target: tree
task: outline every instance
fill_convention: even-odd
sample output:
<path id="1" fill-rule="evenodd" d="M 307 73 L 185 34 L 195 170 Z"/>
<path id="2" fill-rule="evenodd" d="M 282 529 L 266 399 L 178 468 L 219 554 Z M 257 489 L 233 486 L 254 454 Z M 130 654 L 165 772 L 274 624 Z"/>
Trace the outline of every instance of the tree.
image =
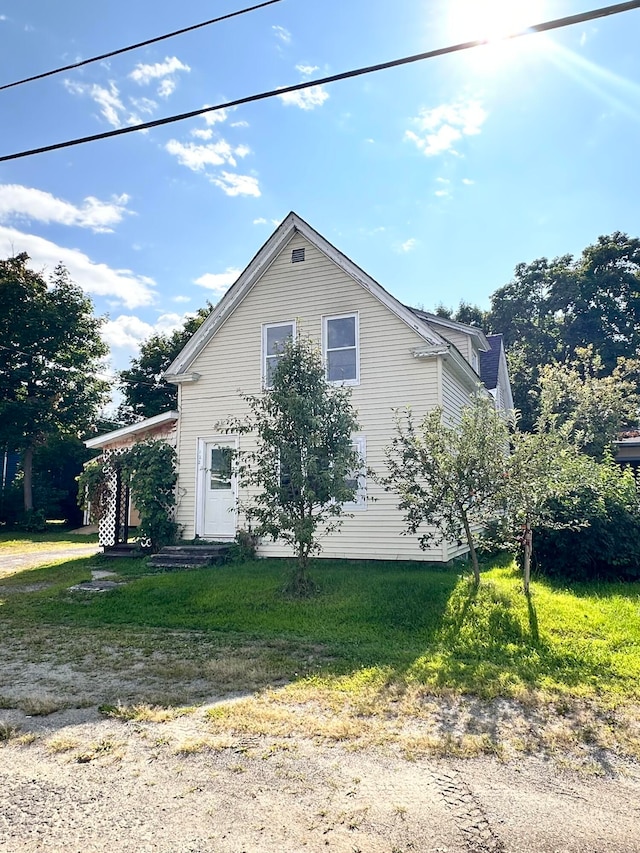
<path id="1" fill-rule="evenodd" d="M 515 405 L 521 413 L 521 429 L 533 430 L 539 411 L 539 399 L 530 393 L 539 384 L 542 365 L 567 362 L 576 356 L 578 349 L 590 346 L 601 361 L 603 376 L 612 375 L 620 358 L 635 359 L 640 355 L 640 241 L 620 232 L 600 237 L 595 244 L 586 247 L 577 260 L 571 255 L 560 256 L 550 261 L 544 257 L 516 267 L 513 280 L 493 293 L 487 321 L 487 330 L 503 334 L 510 372 Z"/>
<path id="2" fill-rule="evenodd" d="M 455 311 L 442 304 L 438 305 L 435 310 L 435 314 L 446 319 L 450 319 L 461 323 L 479 328 L 484 330 L 487 324 L 487 312 L 482 310 L 478 305 L 475 305 L 462 300 Z"/>
<path id="3" fill-rule="evenodd" d="M 312 342 L 299 338 L 285 344 L 274 371 L 271 388 L 259 396 L 243 395 L 250 412 L 248 419 L 230 424 L 229 428 L 242 434 L 256 433 L 258 448 L 240 453 L 236 465 L 240 488 L 251 491 L 240 504 L 255 535 L 283 541 L 292 547 L 296 556 L 296 566 L 287 591 L 298 597 L 313 593 L 314 585 L 308 574 L 309 556 L 321 550 L 320 536 L 339 530 L 345 512 L 343 504 L 354 500 L 361 461 L 353 448 L 352 435 L 359 427 L 351 405 L 349 388 L 327 384 L 322 357 Z"/>
<path id="4" fill-rule="evenodd" d="M 32 478 L 34 450 L 52 435 L 78 436 L 90 427 L 106 397 L 108 385 L 96 375 L 108 350 L 100 335 L 101 319 L 94 316 L 92 303 L 70 278 L 67 270 L 61 264 L 55 268 L 48 285 L 43 276 L 27 267 L 28 255 L 22 254 L 0 262 L 0 429 L 1 446 L 22 451 L 24 508 L 27 513 L 33 510 Z"/>
<path id="5" fill-rule="evenodd" d="M 177 388 L 163 380 L 162 375 L 210 313 L 212 307 L 209 303 L 207 307 L 199 309 L 195 316 L 188 318 L 182 327 L 171 334 L 155 334 L 142 344 L 139 357 L 132 359 L 130 368 L 119 372 L 120 387 L 124 398 L 118 409 L 118 416 L 123 421 L 131 423 L 151 417 L 176 407 L 177 403 Z"/>
<path id="6" fill-rule="evenodd" d="M 479 391 L 462 411 L 459 423 L 443 423 L 443 411 L 439 407 L 430 412 L 416 429 L 410 410 L 396 420 L 396 434 L 386 452 L 388 475 L 381 479 L 385 488 L 398 494 L 400 498 L 398 508 L 404 512 L 407 533 L 414 534 L 426 525 L 419 538 L 421 547 L 425 548 L 432 542 L 465 540 L 468 546 L 476 585 L 480 580 L 477 546 L 482 531 L 499 513 L 501 491 L 509 442 L 508 422 L 495 408 L 492 399 Z"/>
<path id="7" fill-rule="evenodd" d="M 576 349 L 576 358 L 569 363 L 544 365 L 541 369 L 539 399 L 541 428 L 546 428 L 552 423 L 563 430 L 570 441 L 577 444 L 586 454 L 600 460 L 613 450 L 613 444 L 621 430 L 637 424 L 640 406 L 640 397 L 636 379 L 640 365 L 638 361 L 620 358 L 610 374 L 605 376 L 602 358 L 589 347 Z"/>

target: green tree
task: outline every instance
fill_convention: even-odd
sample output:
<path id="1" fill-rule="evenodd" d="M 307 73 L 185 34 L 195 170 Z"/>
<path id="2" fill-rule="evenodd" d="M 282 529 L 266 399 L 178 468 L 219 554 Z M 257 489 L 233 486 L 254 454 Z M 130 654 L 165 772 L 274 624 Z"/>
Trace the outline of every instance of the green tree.
<path id="1" fill-rule="evenodd" d="M 357 478 L 363 462 L 353 448 L 352 435 L 359 427 L 351 405 L 349 389 L 327 384 L 322 358 L 314 344 L 306 339 L 299 338 L 286 343 L 273 374 L 271 389 L 257 396 L 244 395 L 250 411 L 248 419 L 232 423 L 229 428 L 242 434 L 256 433 L 257 449 L 240 452 L 236 462 L 239 485 L 251 495 L 239 503 L 256 535 L 282 541 L 291 546 L 297 558 L 295 570 L 287 589 L 294 596 L 310 595 L 315 587 L 308 574 L 309 557 L 321 550 L 320 536 L 339 530 L 345 512 L 343 503 L 353 501 L 358 485 Z"/>
<path id="2" fill-rule="evenodd" d="M 601 361 L 603 376 L 612 375 L 620 358 L 635 359 L 640 355 L 640 240 L 619 232 L 600 237 L 595 244 L 586 247 L 578 258 L 566 254 L 550 261 L 544 257 L 516 267 L 512 281 L 495 291 L 491 298 L 491 309 L 487 317 L 487 330 L 503 334 L 516 408 L 521 412 L 521 428 L 532 431 L 539 413 L 539 398 L 530 392 L 539 384 L 543 365 L 568 361 L 576 356 L 578 349 L 590 346 Z"/>
<path id="3" fill-rule="evenodd" d="M 397 418 L 395 436 L 386 451 L 388 473 L 382 480 L 385 488 L 399 495 L 398 508 L 403 511 L 408 534 L 417 534 L 422 528 L 419 538 L 420 546 L 426 549 L 431 542 L 465 540 L 468 546 L 476 585 L 480 580 L 477 549 L 482 530 L 498 516 L 509 441 L 509 432 L 507 420 L 497 412 L 491 399 L 479 391 L 463 409 L 459 423 L 444 423 L 442 410 L 437 408 L 430 412 L 417 428 L 410 411 Z"/>
<path id="4" fill-rule="evenodd" d="M 562 429 L 570 441 L 576 444 L 588 455 L 600 460 L 613 450 L 613 444 L 621 430 L 637 424 L 640 406 L 640 397 L 636 379 L 639 367 L 638 361 L 620 358 L 610 374 L 605 376 L 602 358 L 589 347 L 576 349 L 576 358 L 569 363 L 544 365 L 541 370 L 539 396 L 540 415 L 539 422 L 543 429 L 552 424 Z"/>
<path id="5" fill-rule="evenodd" d="M 142 344 L 139 356 L 131 360 L 130 368 L 119 372 L 120 388 L 124 397 L 118 409 L 118 417 L 127 424 L 145 419 L 175 408 L 177 404 L 177 387 L 163 380 L 162 375 L 210 313 L 212 307 L 209 303 L 207 307 L 199 309 L 196 315 L 187 319 L 182 328 L 170 334 L 155 334 Z"/>
<path id="6" fill-rule="evenodd" d="M 52 436 L 78 436 L 89 429 L 106 399 L 108 385 L 96 375 L 108 350 L 100 336 L 101 319 L 94 316 L 92 304 L 62 265 L 56 266 L 48 284 L 42 275 L 27 267 L 28 255 L 22 254 L 0 261 L 0 446 L 22 451 L 24 510 L 33 511 L 33 459 L 36 448 Z"/>

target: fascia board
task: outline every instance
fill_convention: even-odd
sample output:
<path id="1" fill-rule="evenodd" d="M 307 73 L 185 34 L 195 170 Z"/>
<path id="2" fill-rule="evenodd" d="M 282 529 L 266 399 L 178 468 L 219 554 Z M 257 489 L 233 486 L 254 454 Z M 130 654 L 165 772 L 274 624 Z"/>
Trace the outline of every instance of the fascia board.
<path id="1" fill-rule="evenodd" d="M 91 439 L 85 440 L 84 445 L 90 449 L 103 446 L 116 440 L 139 433 L 146 432 L 156 426 L 173 421 L 177 421 L 179 417 L 179 413 L 175 411 L 168 411 L 152 417 Z"/>
<path id="2" fill-rule="evenodd" d="M 477 338 L 479 343 L 480 349 L 485 352 L 491 351 L 491 347 L 484 332 L 476 327 L 461 323 L 434 315 L 429 312 L 422 312 L 426 317 L 426 322 L 435 325 L 439 325 Z"/>

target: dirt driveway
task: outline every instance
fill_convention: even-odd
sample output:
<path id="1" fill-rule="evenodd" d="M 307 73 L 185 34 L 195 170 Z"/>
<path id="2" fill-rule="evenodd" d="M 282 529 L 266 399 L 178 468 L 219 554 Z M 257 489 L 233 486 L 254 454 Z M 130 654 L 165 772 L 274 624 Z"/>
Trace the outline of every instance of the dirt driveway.
<path id="1" fill-rule="evenodd" d="M 0 782 L 3 804 L 0 814 L 0 850 L 15 853 L 38 851 L 118 851 L 122 853 L 321 853 L 428 853 L 534 853 L 631 853 L 640 849 L 640 776 L 637 765 L 614 763 L 607 776 L 583 776 L 536 757 L 504 764 L 490 758 L 463 760 L 409 759 L 389 749 L 354 749 L 348 744 L 293 737 L 275 739 L 264 735 L 210 737 L 202 708 L 186 717 L 162 723 L 103 719 L 95 708 L 55 713 L 46 718 L 26 719 L 11 711 L 8 716 L 22 727 L 22 740 L 12 738 L 0 751 Z"/>
<path id="2" fill-rule="evenodd" d="M 60 547 L 56 548 L 53 544 L 48 550 L 44 551 L 3 552 L 0 546 L 0 577 L 37 566 L 60 560 L 85 557 L 89 557 L 99 552 L 100 548 L 97 544 L 69 546 L 65 543 L 61 543 Z"/>

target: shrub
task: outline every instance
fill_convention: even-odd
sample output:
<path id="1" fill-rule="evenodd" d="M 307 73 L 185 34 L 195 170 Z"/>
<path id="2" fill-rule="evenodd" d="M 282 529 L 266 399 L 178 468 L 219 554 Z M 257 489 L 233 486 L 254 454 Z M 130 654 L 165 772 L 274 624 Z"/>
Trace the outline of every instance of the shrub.
<path id="1" fill-rule="evenodd" d="M 575 486 L 569 495 L 551 505 L 553 519 L 563 525 L 572 525 L 561 529 L 544 528 L 538 533 L 535 550 L 539 570 L 546 575 L 559 575 L 574 579 L 640 579 L 640 500 L 636 482 L 630 469 L 621 469 L 610 457 L 602 463 L 593 463 L 595 476 L 586 478 Z"/>

